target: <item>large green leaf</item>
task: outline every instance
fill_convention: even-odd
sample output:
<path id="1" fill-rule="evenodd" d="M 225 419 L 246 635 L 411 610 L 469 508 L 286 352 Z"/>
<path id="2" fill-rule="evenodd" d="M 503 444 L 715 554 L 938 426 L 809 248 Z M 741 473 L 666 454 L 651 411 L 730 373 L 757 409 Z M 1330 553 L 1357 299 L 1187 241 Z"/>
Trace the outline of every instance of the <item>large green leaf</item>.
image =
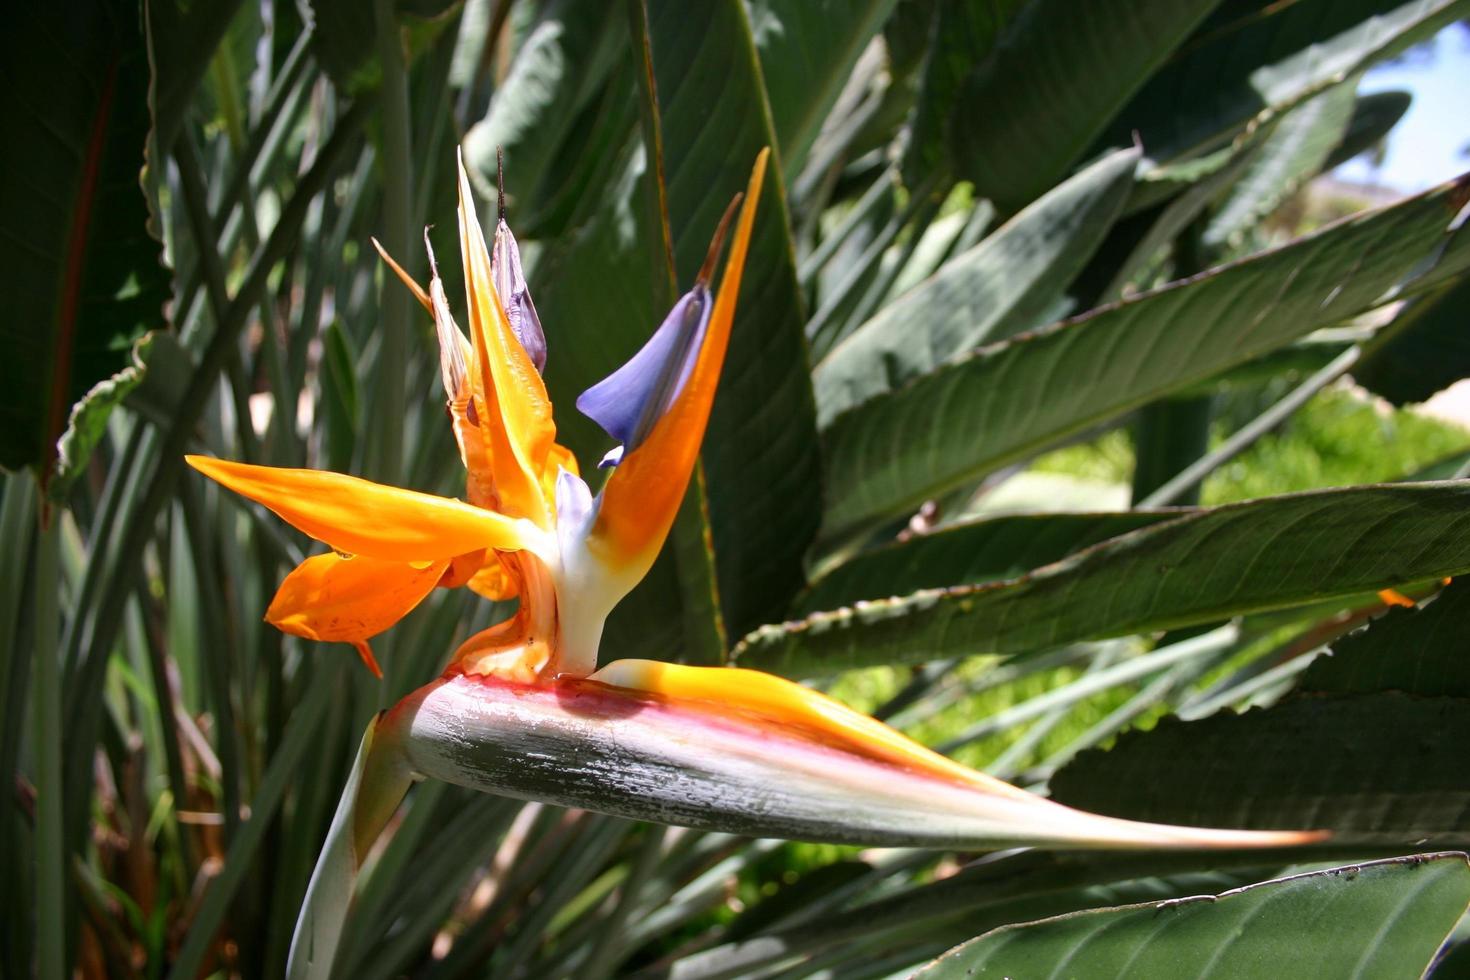
<path id="1" fill-rule="evenodd" d="M 1084 809 L 1137 820 L 1250 828 L 1305 827 L 1331 829 L 1343 839 L 1406 847 L 1427 840 L 1464 841 L 1470 810 L 1470 769 L 1464 765 L 1464 746 L 1470 743 L 1470 698 L 1418 697 L 1395 691 L 1368 694 L 1303 696 L 1240 714 L 1223 711 L 1193 722 L 1167 718 L 1147 732 L 1125 732 L 1111 749 L 1085 751 L 1051 777 L 1053 798 Z"/>
<path id="2" fill-rule="evenodd" d="M 1414 977 L 1422 974 L 1470 901 L 1470 867 L 1462 853 L 1385 860 L 1288 877 L 1213 895 L 1080 912 L 994 930 L 952 950 L 915 975 L 923 980 L 996 977 L 1083 976 L 1095 978 L 1185 977 L 1275 980 L 1286 976 Z"/>
<path id="3" fill-rule="evenodd" d="M 1026 514 L 962 523 L 864 552 L 816 578 L 798 600 L 796 608 L 801 615 L 859 602 L 955 585 L 976 585 L 1016 577 L 1106 539 L 1181 516 L 1185 510 L 1103 513 Z"/>
<path id="4" fill-rule="evenodd" d="M 1085 152 L 1111 116 L 1127 101 L 1219 0 L 1034 0 L 1007 24 L 996 45 L 965 83 L 959 109 L 951 116 L 950 131 L 958 175 L 973 181 L 978 195 L 991 198 L 1002 212 L 1016 211 L 1057 183 Z"/>
<path id="5" fill-rule="evenodd" d="M 1470 566 L 1470 481 L 1345 488 L 1289 495 L 1204 510 L 1116 537 L 1024 577 L 1003 584 L 924 590 L 902 599 L 870 602 L 753 632 L 734 650 L 738 663 L 792 676 L 805 676 L 885 663 L 914 663 L 955 655 L 1027 652 L 1083 640 L 1214 622 L 1238 614 L 1355 595 L 1398 583 L 1459 574 Z"/>
<path id="6" fill-rule="evenodd" d="M 1465 656 L 1464 638 L 1470 635 L 1470 583 L 1462 579 L 1448 587 L 1424 609 L 1393 608 L 1367 628 L 1334 643 L 1331 653 L 1316 658 L 1303 675 L 1297 687 L 1302 692 L 1345 693 L 1396 691 L 1427 697 L 1449 696 L 1470 699 L 1470 657 Z"/>
<path id="7" fill-rule="evenodd" d="M 1137 132 L 1151 158 L 1170 161 L 1191 154 L 1233 133 L 1264 110 L 1281 111 L 1428 36 L 1470 9 L 1464 0 L 1419 0 L 1389 5 L 1380 0 L 1298 0 L 1292 3 L 1270 5 L 1254 16 L 1240 16 L 1200 32 L 1118 115 L 1103 143 L 1119 141 Z"/>
<path id="8" fill-rule="evenodd" d="M 947 171 L 951 166 L 948 130 L 966 79 L 991 52 L 1003 28 L 1028 0 L 950 0 L 932 5 L 928 44 L 910 126 L 909 141 L 903 165 L 905 179 L 915 186 L 937 171 Z"/>
<path id="9" fill-rule="evenodd" d="M 902 510 L 1082 430 L 1268 352 L 1321 327 L 1342 321 L 1372 306 L 1438 247 L 1463 191 L 1453 183 L 1394 206 L 1337 223 L 1308 238 L 987 349 L 943 367 L 897 391 L 874 398 L 837 418 L 825 432 L 828 503 L 825 530 L 832 534 Z"/>
<path id="10" fill-rule="evenodd" d="M 1401 315 L 1404 319 L 1402 329 L 1396 329 L 1382 345 L 1376 345 L 1352 373 L 1358 382 L 1397 405 L 1423 401 L 1457 381 L 1470 375 L 1470 341 L 1465 328 L 1470 312 L 1470 276 L 1416 300 L 1410 308 Z"/>
<path id="11" fill-rule="evenodd" d="M 897 0 L 749 0 L 748 9 L 769 100 L 774 132 L 787 179 L 794 178 L 860 54 L 891 13 Z"/>
<path id="12" fill-rule="evenodd" d="M 1389 90 L 1358 96 L 1346 130 L 1339 144 L 1328 157 L 1323 169 L 1330 170 L 1363 152 L 1378 146 L 1409 109 L 1412 99 L 1410 93 L 1398 90 Z"/>
<path id="13" fill-rule="evenodd" d="M 1203 235 L 1204 245 L 1219 247 L 1252 230 L 1305 182 L 1320 171 L 1334 149 L 1344 138 L 1354 110 L 1356 79 L 1350 79 L 1297 106 L 1281 118 L 1234 186 L 1211 217 Z"/>
<path id="14" fill-rule="evenodd" d="M 146 234 L 147 208 L 139 182 L 148 130 L 148 67 L 136 4 L 93 0 L 69 5 L 28 5 L 13 9 L 0 48 L 0 116 L 6 119 L 9 147 L 0 181 L 0 267 L 8 309 L 0 334 L 0 467 L 50 466 L 71 407 L 96 384 L 126 368 L 133 343 L 148 329 L 162 325 L 169 278 L 160 262 L 160 246 Z"/>
<path id="15" fill-rule="evenodd" d="M 802 581 L 802 557 L 818 523 L 819 477 L 813 404 L 802 327 L 803 317 L 777 161 L 774 157 L 757 216 L 732 340 L 702 456 L 710 492 L 708 506 L 723 610 L 732 630 L 743 631 L 778 614 Z M 651 47 L 662 112 L 668 209 L 680 285 L 692 282 L 720 216 L 733 194 L 742 189 L 757 152 L 774 141 L 744 5 L 725 0 L 710 5 L 654 4 L 651 10 Z M 652 305 L 661 244 L 648 219 L 649 178 L 641 146 L 624 154 L 619 181 L 599 197 L 603 208 L 558 252 L 548 255 L 536 273 L 537 301 L 551 348 L 546 379 L 558 411 L 559 435 L 585 460 L 597 459 L 610 445 L 605 434 L 571 410 L 577 394 L 634 354 L 666 312 Z M 668 647 L 644 652 L 670 656 Z"/>
<path id="16" fill-rule="evenodd" d="M 814 375 L 821 424 L 875 395 L 898 388 L 955 356 L 987 342 L 1005 338 L 1034 323 L 1050 307 L 1098 245 L 1120 211 L 1132 185 L 1138 152 L 1132 149 L 1115 152 L 1051 191 L 968 251 L 949 261 L 932 277 L 842 339 L 819 363 Z"/>

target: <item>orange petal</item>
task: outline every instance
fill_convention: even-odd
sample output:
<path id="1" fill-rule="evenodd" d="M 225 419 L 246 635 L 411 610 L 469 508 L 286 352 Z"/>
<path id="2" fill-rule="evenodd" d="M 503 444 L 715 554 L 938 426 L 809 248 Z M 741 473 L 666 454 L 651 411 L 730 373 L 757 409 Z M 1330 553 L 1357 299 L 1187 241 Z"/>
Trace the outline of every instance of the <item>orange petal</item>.
<path id="1" fill-rule="evenodd" d="M 354 643 L 384 632 L 411 610 L 435 587 L 448 562 L 444 560 L 421 564 L 356 556 L 348 559 L 330 552 L 305 559 L 282 583 L 266 613 L 265 620 L 288 634 L 315 640 Z"/>
<path id="2" fill-rule="evenodd" d="M 516 551 L 533 543 L 534 530 L 524 523 L 453 499 L 380 485 L 350 476 L 322 471 L 258 466 L 198 456 L 186 456 L 188 464 L 228 488 L 263 505 L 300 530 L 342 552 L 374 558 L 421 562 L 447 559 L 482 548 Z"/>
<path id="3" fill-rule="evenodd" d="M 680 505 L 702 443 L 728 345 L 746 256 L 769 153 L 767 148 L 760 153 L 752 171 L 722 279 L 700 353 L 682 391 L 642 444 L 625 456 L 609 477 L 593 536 L 610 544 L 616 560 L 632 564 L 650 563 L 664 541 Z"/>
<path id="4" fill-rule="evenodd" d="M 519 584 L 502 561 L 492 553 L 487 561 L 470 578 L 467 583 L 468 587 L 478 595 L 492 601 L 501 601 L 513 598 L 519 594 Z"/>
<path id="5" fill-rule="evenodd" d="M 495 489 L 502 510 L 529 519 L 546 529 L 552 525 L 553 509 L 540 484 L 555 434 L 552 409 L 541 375 L 513 332 L 493 283 L 490 256 L 474 206 L 471 188 L 461 159 L 459 166 L 459 224 L 476 373 L 476 393 L 484 401 L 487 416 L 480 419 L 480 428 L 488 448 Z"/>

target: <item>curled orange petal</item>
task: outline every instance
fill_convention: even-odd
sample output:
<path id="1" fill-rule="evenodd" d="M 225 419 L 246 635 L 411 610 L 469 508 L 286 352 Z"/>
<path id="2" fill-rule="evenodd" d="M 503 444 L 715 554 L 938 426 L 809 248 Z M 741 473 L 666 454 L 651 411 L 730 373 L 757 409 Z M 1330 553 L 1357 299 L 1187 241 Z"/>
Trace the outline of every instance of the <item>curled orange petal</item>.
<path id="1" fill-rule="evenodd" d="M 282 583 L 265 615 L 266 621 L 287 633 L 318 641 L 354 643 L 368 666 L 381 676 L 365 640 L 393 626 L 433 589 L 449 562 L 445 560 L 422 564 L 357 556 L 349 558 L 330 552 L 305 559 Z"/>

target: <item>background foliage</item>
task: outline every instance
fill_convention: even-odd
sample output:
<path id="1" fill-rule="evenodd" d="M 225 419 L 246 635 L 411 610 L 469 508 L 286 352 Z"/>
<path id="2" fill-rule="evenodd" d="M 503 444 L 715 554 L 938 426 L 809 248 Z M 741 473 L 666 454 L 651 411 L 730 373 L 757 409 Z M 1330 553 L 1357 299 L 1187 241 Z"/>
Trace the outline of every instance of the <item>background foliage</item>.
<path id="1" fill-rule="evenodd" d="M 442 418 L 431 327 L 366 246 L 371 235 L 421 275 L 421 228 L 449 255 L 456 145 L 486 197 L 503 147 L 506 192 L 551 350 L 547 378 L 566 442 L 588 463 L 608 447 L 569 403 L 638 347 L 698 265 L 713 225 L 761 146 L 775 148 L 730 353 L 697 478 L 658 565 L 609 623 L 603 655 L 752 665 L 820 684 L 946 752 L 1071 803 L 1143 819 L 1227 826 L 1327 826 L 1339 832 L 1329 847 L 1278 855 L 944 854 L 799 845 L 656 827 L 419 784 L 365 873 L 339 967 L 341 976 L 869 977 L 1124 963 L 1214 962 L 1223 976 L 1276 976 L 1292 956 L 1381 976 L 1433 974 L 1467 970 L 1470 797 L 1466 587 L 1442 582 L 1470 571 L 1470 437 L 1342 387 L 1345 375 L 1401 406 L 1468 375 L 1465 179 L 1383 208 L 1306 228 L 1298 193 L 1314 176 L 1384 139 L 1408 106 L 1406 94 L 1357 95 L 1361 73 L 1470 13 L 1464 0 L 1004 0 L 464 0 L 89 1 L 14 11 L 0 64 L 10 148 L 0 184 L 0 261 L 11 311 L 0 327 L 0 765 L 10 788 L 0 812 L 3 974 L 279 976 L 306 881 L 367 717 L 433 676 L 458 642 L 508 610 L 440 591 L 383 640 L 381 685 L 344 649 L 309 647 L 262 624 L 261 611 L 306 540 L 182 470 L 183 452 L 336 469 L 452 495 L 458 464 Z M 1221 900 L 1170 905 L 1164 930 L 1151 902 L 1204 894 Z"/>

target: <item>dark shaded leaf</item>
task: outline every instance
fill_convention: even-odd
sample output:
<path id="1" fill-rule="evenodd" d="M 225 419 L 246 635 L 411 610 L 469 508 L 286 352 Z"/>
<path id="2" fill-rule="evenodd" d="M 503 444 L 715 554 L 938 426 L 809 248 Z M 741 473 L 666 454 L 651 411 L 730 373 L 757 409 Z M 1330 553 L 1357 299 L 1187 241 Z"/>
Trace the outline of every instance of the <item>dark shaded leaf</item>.
<path id="1" fill-rule="evenodd" d="M 1002 30 L 1025 4 L 1026 0 L 951 0 L 932 5 L 929 42 L 913 113 L 909 143 L 903 164 L 904 177 L 910 184 L 918 184 L 936 172 L 949 170 L 951 165 L 948 127 L 952 116 L 959 108 L 958 102 L 964 82 L 992 51 Z"/>
<path id="2" fill-rule="evenodd" d="M 1344 840 L 1380 842 L 1405 847 L 1440 838 L 1461 838 L 1470 819 L 1470 771 L 1464 764 L 1464 746 L 1470 743 L 1470 699 L 1447 697 L 1423 698 L 1395 692 L 1333 696 L 1305 696 L 1237 715 L 1227 710 L 1196 721 L 1163 720 L 1153 730 L 1124 733 L 1112 749 L 1085 751 L 1051 777 L 1052 796 L 1066 804 L 1138 820 L 1255 828 L 1308 827 L 1332 829 Z"/>
<path id="3" fill-rule="evenodd" d="M 1390 90 L 1358 96 L 1346 130 L 1341 140 L 1329 156 L 1323 168 L 1328 171 L 1366 151 L 1380 144 L 1406 113 L 1412 101 L 1412 96 L 1406 91 Z"/>
<path id="4" fill-rule="evenodd" d="M 70 409 L 95 384 L 125 369 L 133 343 L 148 330 L 161 325 L 168 280 L 157 243 L 146 234 L 147 210 L 139 179 L 149 124 L 147 101 L 148 69 L 136 4 L 91 0 L 81 4 L 16 7 L 0 44 L 0 114 L 8 121 L 7 140 L 25 151 L 8 153 L 0 184 L 0 266 L 8 309 L 0 334 L 0 465 L 10 468 L 51 464 Z"/>
<path id="5" fill-rule="evenodd" d="M 1193 37 L 1163 71 L 1158 72 L 1108 127 L 1104 146 L 1138 133 L 1148 154 L 1156 160 L 1175 160 L 1216 144 L 1264 110 L 1283 111 L 1327 87 L 1425 38 L 1466 11 L 1464 0 L 1418 0 L 1389 6 L 1381 0 L 1298 0 L 1292 3 L 1269 5 L 1256 16 L 1242 16 Z"/>
<path id="6" fill-rule="evenodd" d="M 1300 692 L 1345 694 L 1397 691 L 1425 697 L 1448 696 L 1470 699 L 1470 656 L 1466 656 L 1466 637 L 1470 635 L 1470 581 L 1457 580 L 1425 607 L 1419 609 L 1393 608 L 1364 629 L 1334 643 L 1331 652 L 1316 658 L 1297 684 Z"/>
<path id="7" fill-rule="evenodd" d="M 976 585 L 1013 578 L 1106 539 L 1181 516 L 1184 510 L 1146 512 L 1033 514 L 1002 517 L 954 525 L 864 552 L 817 578 L 795 604 L 798 615 L 833 609 L 860 601 L 905 595 L 924 589 L 958 585 Z"/>
<path id="8" fill-rule="evenodd" d="M 1409 309 L 1400 314 L 1408 323 L 1380 346 L 1375 346 L 1352 372 L 1356 381 L 1397 405 L 1421 402 L 1470 374 L 1470 276 L 1436 292 L 1416 299 Z"/>
<path id="9" fill-rule="evenodd" d="M 1212 8 L 1218 0 L 1034 0 L 1009 22 L 988 56 L 967 79 L 958 108 L 949 120 L 957 174 L 974 182 L 977 194 L 992 199 L 1003 213 L 1017 211 L 1057 183 L 1082 157 L 1103 127 Z M 1133 142 L 1125 138 L 1112 144 L 1125 147 Z"/>

